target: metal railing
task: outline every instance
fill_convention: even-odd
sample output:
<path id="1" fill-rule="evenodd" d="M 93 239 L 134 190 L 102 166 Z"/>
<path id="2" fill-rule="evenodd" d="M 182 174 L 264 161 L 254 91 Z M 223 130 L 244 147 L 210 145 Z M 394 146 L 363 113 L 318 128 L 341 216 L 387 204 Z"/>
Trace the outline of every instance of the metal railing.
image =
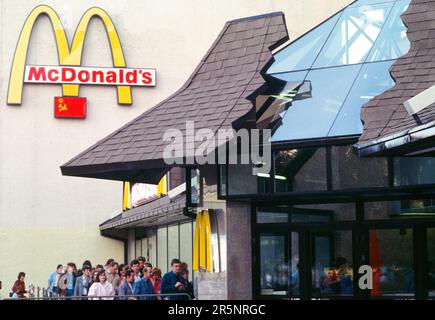
<path id="1" fill-rule="evenodd" d="M 181 299 L 186 300 L 191 300 L 190 294 L 184 293 L 170 293 L 164 294 L 160 293 L 158 294 L 149 294 L 137 295 L 115 296 L 54 296 L 50 297 L 46 296 L 41 297 L 37 296 L 38 297 L 12 298 L 5 298 L 1 300 L 160 300 L 177 300 Z"/>

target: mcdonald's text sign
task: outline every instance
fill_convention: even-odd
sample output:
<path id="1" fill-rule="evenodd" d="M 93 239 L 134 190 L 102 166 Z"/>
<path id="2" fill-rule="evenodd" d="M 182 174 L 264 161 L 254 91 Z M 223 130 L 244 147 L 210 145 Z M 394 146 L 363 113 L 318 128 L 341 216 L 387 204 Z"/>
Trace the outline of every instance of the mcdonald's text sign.
<path id="1" fill-rule="evenodd" d="M 7 104 L 12 105 L 21 105 L 23 88 L 23 83 L 62 84 L 62 97 L 55 97 L 55 116 L 59 111 L 59 99 L 69 99 L 71 106 L 80 106 L 80 110 L 86 112 L 86 108 L 79 96 L 79 85 L 111 85 L 117 87 L 117 94 L 118 104 L 131 105 L 132 101 L 131 86 L 156 86 L 156 69 L 127 68 L 119 37 L 115 27 L 109 15 L 103 9 L 94 7 L 87 10 L 83 15 L 76 29 L 71 45 L 69 45 L 66 34 L 58 15 L 52 8 L 46 5 L 39 5 L 32 10 L 25 22 L 19 37 L 12 64 L 7 97 Z M 34 25 L 40 15 L 46 15 L 51 22 L 57 47 L 59 66 L 34 66 L 26 64 L 28 46 Z M 108 38 L 112 55 L 113 67 L 87 67 L 81 65 L 82 53 L 89 22 L 94 17 L 99 18 L 104 25 Z M 78 98 L 77 100 L 71 98 Z"/>
<path id="2" fill-rule="evenodd" d="M 106 85 L 112 85 L 116 86 L 120 85 L 133 86 L 155 86 L 155 70 L 149 69 L 117 68 L 75 67 L 53 66 L 26 66 L 24 82 L 29 83 L 47 83 L 60 84 L 64 83 L 79 84 Z"/>

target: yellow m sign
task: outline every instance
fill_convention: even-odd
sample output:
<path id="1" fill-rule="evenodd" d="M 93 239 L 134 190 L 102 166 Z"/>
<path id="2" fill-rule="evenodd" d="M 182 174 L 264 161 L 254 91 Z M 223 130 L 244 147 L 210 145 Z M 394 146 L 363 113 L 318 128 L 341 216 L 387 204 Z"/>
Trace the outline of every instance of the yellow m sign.
<path id="1" fill-rule="evenodd" d="M 213 273 L 212 249 L 211 234 L 211 229 L 210 216 L 208 210 L 203 210 L 202 212 L 198 212 L 196 219 L 194 234 L 193 263 L 193 271 L 206 270 Z"/>
<path id="2" fill-rule="evenodd" d="M 33 9 L 26 20 L 20 35 L 13 60 L 8 90 L 7 103 L 13 105 L 20 105 L 22 101 L 23 80 L 24 78 L 28 45 L 33 27 L 38 17 L 43 14 L 47 15 L 51 22 L 53 28 L 58 51 L 59 65 L 64 66 L 80 66 L 85 37 L 90 20 L 94 17 L 99 17 L 104 24 L 109 39 L 114 67 L 125 67 L 126 65 L 120 41 L 116 30 L 111 19 L 105 11 L 99 8 L 91 8 L 84 13 L 79 23 L 74 36 L 71 47 L 69 46 L 65 32 L 59 17 L 53 9 L 45 5 L 40 5 Z M 132 104 L 131 86 L 117 85 L 118 101 L 119 104 Z M 78 96 L 79 92 L 79 84 L 62 84 L 63 96 Z"/>

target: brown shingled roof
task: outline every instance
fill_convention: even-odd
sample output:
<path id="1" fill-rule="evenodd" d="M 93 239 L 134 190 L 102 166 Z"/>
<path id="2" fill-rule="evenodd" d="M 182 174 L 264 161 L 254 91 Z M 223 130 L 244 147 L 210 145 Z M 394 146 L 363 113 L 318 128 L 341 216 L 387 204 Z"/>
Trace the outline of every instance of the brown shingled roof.
<path id="1" fill-rule="evenodd" d="M 396 83 L 394 87 L 371 100 L 363 106 L 361 116 L 364 125 L 364 129 L 357 146 L 361 150 L 367 148 L 366 154 L 385 152 L 385 147 L 379 147 L 373 148 L 374 145 L 384 142 L 408 132 L 422 124 L 427 124 L 435 119 L 435 103 L 418 113 L 417 115 L 421 123 L 407 113 L 403 103 L 418 94 L 435 84 L 435 0 L 412 0 L 407 10 L 401 16 L 404 23 L 408 28 L 407 33 L 411 45 L 410 50 L 407 54 L 397 60 L 392 66 L 390 72 Z M 408 139 L 403 140 L 409 142 L 413 139 Z"/>
<path id="2" fill-rule="evenodd" d="M 183 132 L 187 121 L 195 121 L 195 129 L 210 128 L 215 132 L 220 128 L 231 128 L 237 120 L 246 115 L 253 109 L 253 103 L 246 98 L 265 82 L 260 72 L 272 57 L 271 50 L 288 40 L 288 36 L 283 13 L 277 12 L 227 22 L 216 40 L 185 84 L 176 92 L 168 98 L 61 166 L 62 175 L 90 177 L 117 180 L 124 180 L 148 182 L 156 182 L 167 168 L 162 159 L 164 146 L 163 135 L 166 129 L 175 128 Z"/>

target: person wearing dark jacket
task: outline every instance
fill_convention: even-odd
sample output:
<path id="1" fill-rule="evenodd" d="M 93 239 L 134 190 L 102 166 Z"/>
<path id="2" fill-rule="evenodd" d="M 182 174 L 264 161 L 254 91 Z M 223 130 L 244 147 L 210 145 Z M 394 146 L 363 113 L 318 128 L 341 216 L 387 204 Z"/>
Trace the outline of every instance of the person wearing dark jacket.
<path id="1" fill-rule="evenodd" d="M 181 274 L 181 261 L 175 258 L 171 262 L 171 271 L 165 274 L 162 279 L 161 288 L 161 294 L 176 293 L 186 293 L 187 284 L 185 280 Z M 169 300 L 181 300 L 186 298 L 180 295 L 169 296 Z M 162 297 L 165 299 L 165 296 Z"/>
<path id="2" fill-rule="evenodd" d="M 143 270 L 143 278 L 138 281 L 135 282 L 134 287 L 134 294 L 137 295 L 154 294 L 154 291 L 152 283 L 150 279 L 149 280 L 151 269 L 150 267 L 145 266 Z M 145 296 L 143 297 L 138 297 L 138 300 L 155 300 L 155 296 Z"/>
<path id="3" fill-rule="evenodd" d="M 129 297 L 127 296 L 132 296 L 134 292 L 134 285 L 135 287 L 134 280 L 134 272 L 131 270 L 127 270 L 125 273 L 125 278 L 120 285 L 118 290 L 119 300 L 127 300 L 134 299 L 133 297 Z"/>

